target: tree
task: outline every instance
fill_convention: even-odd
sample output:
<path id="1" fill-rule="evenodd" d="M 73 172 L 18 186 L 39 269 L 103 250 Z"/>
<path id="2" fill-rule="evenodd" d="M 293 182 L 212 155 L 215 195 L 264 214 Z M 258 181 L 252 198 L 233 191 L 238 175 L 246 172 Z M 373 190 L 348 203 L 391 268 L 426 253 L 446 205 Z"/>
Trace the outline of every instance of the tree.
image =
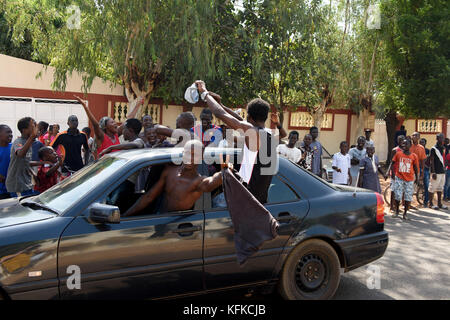
<path id="1" fill-rule="evenodd" d="M 450 117 L 450 92 L 447 87 L 450 80 L 450 70 L 449 61 L 450 57 L 449 40 L 450 3 L 444 0 L 402 1 L 384 0 L 381 5 L 382 17 L 382 27 L 385 52 L 399 90 L 394 92 L 402 97 L 403 103 L 397 106 L 397 111 L 406 116 L 429 118 L 440 116 Z"/>
<path id="2" fill-rule="evenodd" d="M 7 2 L 6 9 L 8 20 L 14 27 L 13 38 L 18 43 L 23 39 L 24 31 L 29 29 L 33 38 L 34 52 L 43 62 L 56 68 L 54 83 L 55 89 L 64 90 L 66 83 L 67 75 L 73 72 L 81 72 L 83 76 L 83 88 L 86 92 L 96 76 L 123 85 L 129 102 L 134 101 L 139 97 L 145 97 L 144 108 L 152 97 L 161 97 L 167 100 L 181 101 L 185 88 L 195 80 L 201 78 L 206 80 L 226 77 L 231 61 L 228 50 L 214 50 L 220 18 L 233 10 L 232 2 L 209 0 L 146 0 L 142 1 L 132 0 L 99 0 L 95 1 L 85 0 L 66 1 L 50 0 L 12 0 Z M 229 21 L 225 21 L 228 25 L 220 31 L 224 39 L 229 39 L 235 36 L 235 31 Z M 67 9 L 70 4 L 78 6 L 79 10 L 72 11 Z M 234 43 L 224 41 L 229 47 L 233 47 Z M 71 28 L 72 24 L 79 28 Z"/>
<path id="3" fill-rule="evenodd" d="M 439 116 L 450 117 L 449 94 L 448 86 L 450 71 L 449 63 L 448 32 L 449 28 L 448 24 L 450 12 L 449 3 L 445 1 L 403 1 L 383 0 L 381 4 L 381 19 L 380 46 L 381 52 L 377 83 L 378 96 L 376 106 L 377 112 L 385 118 L 388 138 L 388 163 L 391 158 L 391 152 L 394 142 L 395 129 L 398 123 L 397 117 L 398 113 L 406 117 L 434 118 Z"/>
<path id="4" fill-rule="evenodd" d="M 298 0 L 264 1 L 246 0 L 244 4 L 243 23 L 246 33 L 253 36 L 255 40 L 250 48 L 252 60 L 248 68 L 249 72 L 243 72 L 246 83 L 253 88 L 249 91 L 256 92 L 270 102 L 281 114 L 287 106 L 306 105 L 315 118 L 316 123 L 321 124 L 321 118 L 315 116 L 320 113 L 322 117 L 324 112 L 331 102 L 331 93 L 335 77 L 336 67 L 337 29 L 327 14 L 327 8 L 321 6 L 321 1 L 302 1 Z M 318 105 L 326 107 L 318 110 Z"/>
<path id="5" fill-rule="evenodd" d="M 31 36 L 29 32 L 25 31 L 23 35 L 23 42 L 19 45 L 15 45 L 12 40 L 12 29 L 5 18 L 4 5 L 0 3 L 0 53 L 7 55 L 13 56 L 19 58 L 28 60 L 32 60 L 33 56 L 32 55 L 33 49 Z"/>

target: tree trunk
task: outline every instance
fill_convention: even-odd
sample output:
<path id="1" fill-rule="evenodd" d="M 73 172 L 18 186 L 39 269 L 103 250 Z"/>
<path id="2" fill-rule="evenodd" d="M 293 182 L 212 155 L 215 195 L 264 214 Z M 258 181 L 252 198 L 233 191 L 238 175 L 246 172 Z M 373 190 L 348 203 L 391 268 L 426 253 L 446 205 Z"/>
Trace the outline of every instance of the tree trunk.
<path id="1" fill-rule="evenodd" d="M 389 111 L 385 116 L 386 127 L 388 142 L 388 149 L 386 165 L 390 163 L 392 158 L 392 150 L 394 147 L 394 141 L 395 137 L 396 127 L 398 124 L 397 113 L 394 111 Z"/>
<path id="2" fill-rule="evenodd" d="M 353 140 L 350 141 L 351 144 L 356 144 L 358 136 L 364 136 L 364 134 L 363 130 L 365 129 L 364 126 L 364 125 L 367 121 L 370 115 L 369 110 L 365 108 L 363 108 L 359 113 L 357 118 L 356 131 L 355 129 Z"/>
<path id="3" fill-rule="evenodd" d="M 320 106 L 316 108 L 312 111 L 310 111 L 310 113 L 313 118 L 314 122 L 314 126 L 318 128 L 319 130 L 320 131 L 323 121 L 326 110 L 328 97 L 324 99 L 323 100 Z"/>

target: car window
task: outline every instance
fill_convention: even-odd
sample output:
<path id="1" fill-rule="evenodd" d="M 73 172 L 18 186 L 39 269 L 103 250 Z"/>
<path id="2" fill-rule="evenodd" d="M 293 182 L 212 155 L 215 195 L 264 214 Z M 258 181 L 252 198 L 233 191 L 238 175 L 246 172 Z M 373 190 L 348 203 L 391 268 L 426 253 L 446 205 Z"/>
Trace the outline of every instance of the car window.
<path id="1" fill-rule="evenodd" d="M 268 199 L 267 204 L 294 201 L 298 200 L 299 196 L 276 174 L 272 179 L 268 192 Z M 222 187 L 220 187 L 211 193 L 211 208 L 227 208 L 227 204 L 225 198 Z"/>
<path id="2" fill-rule="evenodd" d="M 152 168 L 152 166 L 148 166 L 138 170 L 129 175 L 111 192 L 107 196 L 102 198 L 101 203 L 102 203 L 119 207 L 121 214 L 125 212 L 146 192 L 146 188 L 149 183 L 148 179 Z"/>
<path id="3" fill-rule="evenodd" d="M 278 175 L 274 175 L 272 179 L 271 183 L 269 187 L 268 198 L 268 204 L 275 203 L 280 203 L 284 202 L 295 201 L 299 199 L 296 193 L 284 182 L 280 179 Z"/>
<path id="4" fill-rule="evenodd" d="M 79 171 L 74 175 L 64 180 L 58 184 L 44 192 L 35 198 L 36 201 L 45 205 L 59 212 L 63 213 L 101 184 L 106 179 L 124 165 L 128 161 L 125 159 L 110 157 L 106 157 L 93 164 L 86 167 Z"/>

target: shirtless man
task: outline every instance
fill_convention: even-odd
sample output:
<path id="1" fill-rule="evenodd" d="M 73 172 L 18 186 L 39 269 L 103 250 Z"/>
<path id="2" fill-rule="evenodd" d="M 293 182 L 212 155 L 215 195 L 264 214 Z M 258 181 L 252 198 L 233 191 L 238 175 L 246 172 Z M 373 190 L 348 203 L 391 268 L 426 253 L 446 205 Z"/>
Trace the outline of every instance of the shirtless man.
<path id="1" fill-rule="evenodd" d="M 197 166 L 202 163 L 203 145 L 199 140 L 191 140 L 185 144 L 183 154 L 183 161 L 182 165 L 169 165 L 164 169 L 158 182 L 146 193 L 129 209 L 124 213 L 124 217 L 132 216 L 137 214 L 143 210 L 159 197 L 158 196 L 164 192 L 166 193 L 163 204 L 163 212 L 182 211 L 193 209 L 195 203 L 201 196 L 205 192 L 210 192 L 219 187 L 222 183 L 222 175 L 220 171 L 209 177 L 201 176 L 197 171 Z"/>

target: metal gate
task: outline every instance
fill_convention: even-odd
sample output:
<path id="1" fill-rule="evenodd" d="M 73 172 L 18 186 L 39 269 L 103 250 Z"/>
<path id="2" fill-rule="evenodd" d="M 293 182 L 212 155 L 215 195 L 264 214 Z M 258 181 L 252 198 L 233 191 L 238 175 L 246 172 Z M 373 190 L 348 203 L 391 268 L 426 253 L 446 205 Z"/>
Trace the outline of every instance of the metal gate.
<path id="1" fill-rule="evenodd" d="M 78 129 L 80 130 L 84 127 L 88 126 L 88 118 L 82 106 L 77 101 L 71 100 L 49 99 L 22 97 L 8 97 L 0 96 L 0 124 L 6 124 L 13 130 L 13 140 L 20 136 L 20 133 L 17 128 L 17 122 L 24 117 L 31 117 L 35 119 L 37 123 L 40 121 L 44 121 L 50 124 L 59 124 L 61 132 L 68 128 L 67 122 L 69 115 L 76 115 L 79 121 L 79 125 Z"/>

